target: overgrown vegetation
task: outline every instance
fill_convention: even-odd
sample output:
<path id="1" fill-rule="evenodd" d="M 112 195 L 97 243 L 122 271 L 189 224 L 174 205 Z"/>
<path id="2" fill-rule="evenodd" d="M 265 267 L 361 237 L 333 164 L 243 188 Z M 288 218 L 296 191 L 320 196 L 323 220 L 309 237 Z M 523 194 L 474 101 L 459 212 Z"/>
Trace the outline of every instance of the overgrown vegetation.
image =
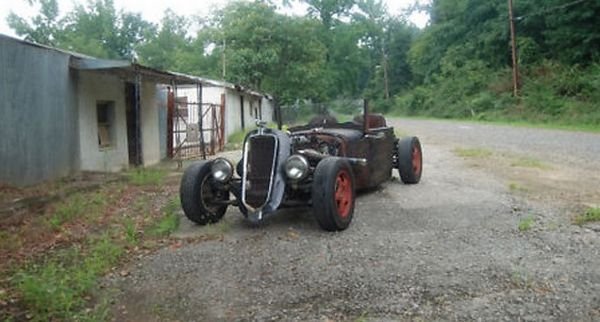
<path id="1" fill-rule="evenodd" d="M 589 222 L 596 222 L 600 221 L 600 208 L 598 207 L 592 207 L 587 209 L 584 213 L 577 216 L 575 218 L 574 223 L 578 225 L 582 225 Z"/>
<path id="2" fill-rule="evenodd" d="M 14 283 L 30 313 L 34 321 L 63 320 L 73 318 L 73 315 L 81 314 L 79 309 L 83 308 L 90 291 L 96 286 L 98 277 L 114 265 L 123 252 L 123 246 L 115 242 L 111 236 L 104 235 L 96 239 L 87 241 L 88 245 L 84 247 L 74 246 L 56 253 L 39 263 L 31 264 L 17 273 Z"/>
<path id="3" fill-rule="evenodd" d="M 107 202 L 105 191 L 95 191 L 97 192 L 85 193 L 76 193 L 57 203 L 53 212 L 47 222 L 55 229 L 59 230 L 62 225 L 76 219 L 83 219 L 92 220 L 101 215 Z"/>
<path id="4" fill-rule="evenodd" d="M 523 87 L 518 98 L 512 97 L 509 69 L 494 71 L 484 67 L 462 67 L 444 77 L 440 77 L 430 83 L 418 86 L 396 97 L 394 113 L 406 115 L 418 115 L 448 118 L 462 118 L 489 121 L 498 120 L 506 122 L 525 121 L 536 123 L 552 123 L 558 125 L 581 125 L 585 128 L 600 126 L 600 111 L 595 107 L 600 98 L 593 88 L 600 85 L 600 64 L 597 63 L 587 67 L 571 66 L 556 62 L 545 61 L 524 69 L 522 76 Z"/>
<path id="5" fill-rule="evenodd" d="M 395 99 L 395 112 L 410 115 L 425 115 L 448 118 L 466 118 L 480 120 L 526 121 L 539 123 L 580 124 L 598 127 L 600 123 L 600 111 L 595 107 L 600 98 L 596 89 L 600 84 L 599 44 L 600 30 L 592 17 L 600 13 L 600 2 L 586 1 L 565 6 L 563 1 L 557 0 L 544 1 L 526 0 L 515 2 L 515 16 L 523 18 L 516 19 L 521 83 L 519 98 L 512 97 L 509 38 L 506 1 L 437 0 L 430 3 L 431 23 L 417 38 L 410 48 L 409 59 L 415 79 L 414 86 L 398 93 Z"/>
<path id="6" fill-rule="evenodd" d="M 151 171 L 151 175 L 135 173 L 130 185 L 119 182 L 106 183 L 95 190 L 76 192 L 46 206 L 40 214 L 38 209 L 21 222 L 0 222 L 3 229 L 0 233 L 0 289 L 0 317 L 18 316 L 35 321 L 73 320 L 78 321 L 102 321 L 108 319 L 109 305 L 106 295 L 98 289 L 98 281 L 101 276 L 119 266 L 119 262 L 128 258 L 122 255 L 149 251 L 160 246 L 159 240 L 168 237 L 179 225 L 179 200 L 172 197 L 174 193 L 172 181 L 158 187 L 148 184 L 157 180 L 167 180 L 164 173 Z"/>

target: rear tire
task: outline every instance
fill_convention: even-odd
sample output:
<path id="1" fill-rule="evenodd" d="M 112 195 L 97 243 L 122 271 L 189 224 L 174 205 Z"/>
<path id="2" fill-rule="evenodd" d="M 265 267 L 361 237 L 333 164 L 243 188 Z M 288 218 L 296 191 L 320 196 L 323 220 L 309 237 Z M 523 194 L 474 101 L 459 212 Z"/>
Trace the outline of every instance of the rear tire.
<path id="1" fill-rule="evenodd" d="M 205 161 L 200 161 L 192 164 L 185 171 L 182 178 L 180 186 L 180 200 L 184 213 L 188 219 L 200 225 L 205 225 L 209 223 L 217 223 L 224 215 L 228 206 L 221 203 L 229 200 L 229 192 L 225 190 L 221 190 L 217 188 L 213 181 L 211 170 L 211 162 Z"/>
<path id="2" fill-rule="evenodd" d="M 405 137 L 400 140 L 397 145 L 397 154 L 398 158 L 397 162 L 399 174 L 402 181 L 406 184 L 415 184 L 419 182 L 422 174 L 422 151 L 420 142 L 417 137 Z"/>
<path id="3" fill-rule="evenodd" d="M 312 205 L 315 216 L 321 228 L 328 231 L 340 231 L 346 229 L 352 220 L 353 216 L 355 201 L 355 193 L 354 176 L 350 165 L 345 159 L 334 157 L 329 157 L 319 162 L 315 170 L 312 191 Z"/>

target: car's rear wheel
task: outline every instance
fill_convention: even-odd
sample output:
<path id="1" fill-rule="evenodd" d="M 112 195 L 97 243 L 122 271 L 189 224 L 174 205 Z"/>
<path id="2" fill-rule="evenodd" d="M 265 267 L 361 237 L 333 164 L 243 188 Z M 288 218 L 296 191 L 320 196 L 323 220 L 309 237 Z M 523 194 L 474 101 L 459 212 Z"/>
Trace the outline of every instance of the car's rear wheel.
<path id="1" fill-rule="evenodd" d="M 422 151 L 420 142 L 417 137 L 407 137 L 400 140 L 397 145 L 397 163 L 398 169 L 402 182 L 409 184 L 414 184 L 419 182 L 422 174 Z"/>
<path id="2" fill-rule="evenodd" d="M 180 199 L 182 207 L 187 218 L 196 223 L 202 225 L 218 222 L 225 214 L 227 207 L 226 203 L 229 199 L 229 192 L 225 190 L 219 189 L 213 181 L 211 170 L 211 163 L 207 161 L 200 161 L 192 164 L 185 171 L 182 178 L 180 186 Z"/>
<path id="3" fill-rule="evenodd" d="M 319 162 L 315 170 L 312 191 L 312 205 L 315 216 L 321 228 L 328 231 L 337 231 L 346 229 L 352 220 L 354 211 L 355 199 L 354 176 L 349 163 L 345 159 L 334 157 L 330 157 Z"/>

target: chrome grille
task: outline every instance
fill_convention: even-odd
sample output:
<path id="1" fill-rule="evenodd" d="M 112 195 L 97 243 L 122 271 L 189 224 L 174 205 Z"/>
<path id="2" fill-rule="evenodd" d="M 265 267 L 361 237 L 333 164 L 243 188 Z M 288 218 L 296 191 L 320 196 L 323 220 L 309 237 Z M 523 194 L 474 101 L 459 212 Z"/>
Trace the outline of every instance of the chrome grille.
<path id="1" fill-rule="evenodd" d="M 276 155 L 276 137 L 269 135 L 257 135 L 249 138 L 247 143 L 246 167 L 244 175 L 245 179 L 244 184 L 244 202 L 253 208 L 259 208 L 263 206 L 269 198 L 273 173 L 274 160 Z"/>

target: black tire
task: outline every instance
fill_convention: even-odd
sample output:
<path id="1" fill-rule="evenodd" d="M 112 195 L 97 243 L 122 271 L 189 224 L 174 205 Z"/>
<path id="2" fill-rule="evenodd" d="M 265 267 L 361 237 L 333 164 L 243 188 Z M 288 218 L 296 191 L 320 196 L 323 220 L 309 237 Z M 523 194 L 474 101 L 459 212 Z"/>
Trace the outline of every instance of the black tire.
<path id="1" fill-rule="evenodd" d="M 180 186 L 180 200 L 184 213 L 188 219 L 200 225 L 205 225 L 209 223 L 217 223 L 224 215 L 228 206 L 216 202 L 229 200 L 229 191 L 217 189 L 213 183 L 211 171 L 211 162 L 207 161 L 200 161 L 192 164 L 185 171 L 182 178 Z"/>
<path id="2" fill-rule="evenodd" d="M 319 162 L 315 170 L 312 191 L 312 207 L 317 221 L 322 229 L 329 231 L 340 231 L 346 229 L 352 220 L 354 211 L 355 199 L 355 187 L 354 176 L 350 165 L 345 159 L 334 157 L 329 157 Z"/>
<path id="3" fill-rule="evenodd" d="M 243 158 L 239 160 L 239 161 L 236 165 L 236 172 L 241 179 L 243 175 Z"/>
<path id="4" fill-rule="evenodd" d="M 396 146 L 398 159 L 397 161 L 399 174 L 402 181 L 406 184 L 415 184 L 419 182 L 422 174 L 422 151 L 420 142 L 417 137 L 405 137 L 400 140 Z"/>

